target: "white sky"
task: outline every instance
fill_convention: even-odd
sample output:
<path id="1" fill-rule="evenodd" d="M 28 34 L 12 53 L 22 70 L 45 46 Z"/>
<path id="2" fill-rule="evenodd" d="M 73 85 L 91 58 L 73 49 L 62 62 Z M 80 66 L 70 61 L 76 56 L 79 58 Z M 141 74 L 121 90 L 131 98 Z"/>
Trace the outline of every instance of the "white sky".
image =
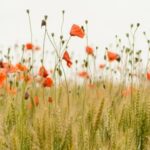
<path id="1" fill-rule="evenodd" d="M 129 31 L 129 27 L 131 23 L 135 23 L 139 22 L 141 25 L 141 29 L 139 33 L 142 37 L 142 32 L 146 31 L 150 34 L 150 0 L 0 0 L 0 45 L 10 46 L 17 42 L 22 43 L 30 41 L 30 37 L 28 19 L 26 12 L 26 9 L 30 9 L 32 21 L 33 33 L 34 41 L 38 41 L 41 45 L 43 37 L 43 33 L 40 27 L 42 19 L 44 15 L 48 15 L 49 24 L 48 25 L 50 32 L 56 32 L 58 35 L 60 30 L 61 16 L 61 10 L 66 10 L 65 19 L 64 31 L 66 35 L 69 33 L 71 25 L 74 23 L 81 25 L 87 18 L 89 21 L 89 43 L 93 46 L 99 46 L 101 50 L 104 50 L 104 47 L 107 46 L 115 40 L 114 38 L 116 34 L 124 38 L 124 34 Z M 85 43 L 77 39 L 71 40 L 72 46 L 72 51 L 76 50 L 78 56 L 82 50 L 81 46 L 85 45 Z M 145 48 L 146 43 L 144 41 L 144 37 L 138 40 L 138 44 L 139 48 Z"/>

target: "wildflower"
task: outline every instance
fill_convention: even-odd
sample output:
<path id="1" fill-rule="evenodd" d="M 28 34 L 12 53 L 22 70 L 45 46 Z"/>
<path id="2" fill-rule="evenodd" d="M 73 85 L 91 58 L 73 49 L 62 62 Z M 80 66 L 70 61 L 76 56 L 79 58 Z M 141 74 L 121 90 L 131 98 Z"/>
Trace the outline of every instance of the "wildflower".
<path id="1" fill-rule="evenodd" d="M 71 59 L 68 52 L 66 51 L 65 50 L 63 57 L 63 59 L 67 62 L 67 66 L 70 67 L 71 67 L 72 63 Z"/>
<path id="2" fill-rule="evenodd" d="M 147 80 L 150 80 L 150 72 L 147 72 Z"/>
<path id="3" fill-rule="evenodd" d="M 99 67 L 101 69 L 102 69 L 107 65 L 103 64 L 100 64 Z"/>
<path id="4" fill-rule="evenodd" d="M 1 65 L 1 69 L 2 67 L 4 71 L 5 70 L 6 73 L 15 73 L 17 69 L 16 68 L 15 66 L 9 63 L 5 62 L 1 62 L 0 67 Z"/>
<path id="5" fill-rule="evenodd" d="M 41 66 L 39 70 L 39 74 L 38 72 L 39 76 L 44 77 L 44 78 L 48 76 L 48 73 L 44 66 Z"/>
<path id="6" fill-rule="evenodd" d="M 120 61 L 120 56 L 116 53 L 109 51 L 107 52 L 108 60 L 111 62 L 115 60 Z"/>
<path id="7" fill-rule="evenodd" d="M 94 52 L 92 47 L 88 46 L 86 48 L 86 53 L 89 55 L 94 55 Z"/>
<path id="8" fill-rule="evenodd" d="M 83 38 L 85 34 L 84 33 L 83 29 L 79 26 L 75 24 L 73 24 L 70 31 L 70 35 L 72 36 L 76 36 L 82 38 Z"/>
<path id="9" fill-rule="evenodd" d="M 43 86 L 46 87 L 51 87 L 53 84 L 53 80 L 49 77 L 45 78 L 44 77 Z"/>
<path id="10" fill-rule="evenodd" d="M 23 72 L 28 70 L 26 66 L 20 63 L 19 63 L 15 65 L 17 66 L 16 67 L 18 71 L 23 71 Z"/>
<path id="11" fill-rule="evenodd" d="M 0 72 L 0 88 L 2 86 L 6 78 L 6 74 L 4 72 Z"/>
<path id="12" fill-rule="evenodd" d="M 28 50 L 33 50 L 34 47 L 32 43 L 26 43 L 25 47 L 27 51 Z"/>
<path id="13" fill-rule="evenodd" d="M 82 71 L 78 73 L 79 77 L 85 78 L 89 78 L 89 74 L 85 71 Z"/>

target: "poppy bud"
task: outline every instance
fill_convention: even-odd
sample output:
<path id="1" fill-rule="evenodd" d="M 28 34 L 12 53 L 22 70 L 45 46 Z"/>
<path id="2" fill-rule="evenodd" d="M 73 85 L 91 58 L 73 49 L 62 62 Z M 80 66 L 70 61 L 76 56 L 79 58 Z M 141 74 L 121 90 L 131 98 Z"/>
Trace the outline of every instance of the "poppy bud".
<path id="1" fill-rule="evenodd" d="M 4 62 L 0 61 L 0 68 L 3 68 L 4 66 L 3 67 L 3 63 Z"/>
<path id="2" fill-rule="evenodd" d="M 29 15 L 30 12 L 28 8 L 26 11 Z"/>
<path id="3" fill-rule="evenodd" d="M 47 20 L 48 16 L 46 15 L 45 14 L 44 19 Z"/>
<path id="4" fill-rule="evenodd" d="M 130 27 L 133 28 L 134 25 L 132 23 Z"/>
<path id="5" fill-rule="evenodd" d="M 75 60 L 76 65 L 78 62 L 78 60 Z"/>
<path id="6" fill-rule="evenodd" d="M 54 37 L 54 33 L 51 33 L 51 36 Z"/>
<path id="7" fill-rule="evenodd" d="M 61 41 L 63 39 L 63 35 L 61 35 L 60 37 Z"/>
<path id="8" fill-rule="evenodd" d="M 129 33 L 126 33 L 126 37 L 128 38 L 129 37 Z"/>
<path id="9" fill-rule="evenodd" d="M 81 26 L 81 28 L 83 31 L 84 32 L 85 31 L 84 26 Z"/>
<path id="10" fill-rule="evenodd" d="M 85 60 L 84 63 L 84 64 L 87 69 L 88 65 L 88 61 Z"/>
<path id="11" fill-rule="evenodd" d="M 139 60 L 138 58 L 135 58 L 135 59 L 136 64 Z"/>
<path id="12" fill-rule="evenodd" d="M 44 20 L 42 20 L 41 24 L 41 28 L 43 26 L 46 26 L 46 21 Z"/>
<path id="13" fill-rule="evenodd" d="M 29 97 L 29 93 L 27 92 L 25 92 L 25 96 L 24 97 L 26 101 Z"/>
<path id="14" fill-rule="evenodd" d="M 137 23 L 137 27 L 141 26 L 140 25 L 140 23 Z"/>
<path id="15" fill-rule="evenodd" d="M 88 20 L 85 20 L 85 24 L 88 24 Z"/>
<path id="16" fill-rule="evenodd" d="M 58 75 L 61 76 L 62 76 L 62 72 L 61 69 L 57 68 Z"/>
<path id="17" fill-rule="evenodd" d="M 104 55 L 104 60 L 106 60 L 106 55 Z"/>
<path id="18" fill-rule="evenodd" d="M 16 87 L 20 86 L 19 85 L 19 82 L 17 80 L 16 82 Z"/>
<path id="19" fill-rule="evenodd" d="M 103 83 L 103 88 L 106 89 L 105 83 L 104 85 Z"/>
<path id="20" fill-rule="evenodd" d="M 118 58 L 116 59 L 119 63 L 121 59 L 121 58 L 118 54 Z"/>

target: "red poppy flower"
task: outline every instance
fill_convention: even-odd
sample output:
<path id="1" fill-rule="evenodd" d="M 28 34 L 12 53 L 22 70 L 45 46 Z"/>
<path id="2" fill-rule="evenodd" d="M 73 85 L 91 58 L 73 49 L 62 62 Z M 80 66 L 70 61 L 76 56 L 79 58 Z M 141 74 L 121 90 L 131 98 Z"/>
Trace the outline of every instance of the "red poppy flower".
<path id="1" fill-rule="evenodd" d="M 17 66 L 15 67 L 19 70 L 17 71 L 27 71 L 28 70 L 26 66 L 20 63 L 19 63 L 15 65 Z"/>
<path id="2" fill-rule="evenodd" d="M 150 72 L 147 72 L 147 80 L 150 80 Z"/>
<path id="3" fill-rule="evenodd" d="M 100 64 L 99 67 L 101 69 L 102 69 L 107 65 L 103 64 Z"/>
<path id="4" fill-rule="evenodd" d="M 83 78 L 89 78 L 89 75 L 86 71 L 82 71 L 78 73 L 79 76 Z"/>
<path id="5" fill-rule="evenodd" d="M 86 53 L 89 55 L 94 55 L 94 51 L 92 47 L 88 46 L 86 48 Z"/>
<path id="6" fill-rule="evenodd" d="M 44 77 L 44 78 L 48 76 L 48 73 L 44 66 L 41 66 L 39 70 L 39 74 L 38 72 L 39 76 Z"/>
<path id="7" fill-rule="evenodd" d="M 72 63 L 71 59 L 68 52 L 66 51 L 65 50 L 63 57 L 63 59 L 67 62 L 67 66 L 70 67 L 71 67 Z"/>
<path id="8" fill-rule="evenodd" d="M 120 58 L 118 54 L 110 51 L 107 52 L 108 59 L 110 62 L 116 60 L 118 60 Z"/>
<path id="9" fill-rule="evenodd" d="M 5 62 L 1 62 L 1 68 L 3 68 L 4 69 L 6 73 L 15 73 L 17 69 L 15 66 L 9 63 Z"/>
<path id="10" fill-rule="evenodd" d="M 53 84 L 53 80 L 49 77 L 45 78 L 44 77 L 43 86 L 46 87 L 51 87 Z"/>
<path id="11" fill-rule="evenodd" d="M 75 24 L 73 24 L 70 31 L 70 35 L 72 36 L 76 36 L 82 38 L 83 38 L 85 34 L 84 33 L 83 29 L 79 26 Z"/>
<path id="12" fill-rule="evenodd" d="M 38 96 L 35 96 L 34 98 L 34 102 L 35 106 L 38 106 L 39 104 L 39 100 Z"/>
<path id="13" fill-rule="evenodd" d="M 0 88 L 2 86 L 6 78 L 6 74 L 4 72 L 0 72 Z"/>
<path id="14" fill-rule="evenodd" d="M 32 50 L 34 47 L 32 43 L 26 43 L 25 48 L 28 50 Z"/>

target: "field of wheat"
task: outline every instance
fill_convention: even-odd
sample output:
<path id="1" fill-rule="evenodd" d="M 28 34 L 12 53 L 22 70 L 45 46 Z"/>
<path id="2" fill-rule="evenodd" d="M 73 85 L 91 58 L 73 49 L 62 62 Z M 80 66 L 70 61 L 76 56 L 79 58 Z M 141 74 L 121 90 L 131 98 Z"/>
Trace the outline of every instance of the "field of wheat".
<path id="1" fill-rule="evenodd" d="M 48 16 L 44 16 L 40 26 L 43 30 L 43 45 L 35 45 L 32 36 L 33 33 L 32 20 L 30 16 L 30 10 L 26 10 L 29 21 L 29 34 L 31 38 L 28 42 L 21 45 L 22 46 L 15 45 L 15 48 L 8 48 L 6 55 L 1 54 L 0 69 L 0 150 L 150 150 L 150 41 L 146 32 L 142 32 L 147 44 L 147 49 L 143 50 L 136 49 L 136 34 L 141 24 L 131 24 L 130 28 L 131 32 L 127 33 L 125 36 L 128 42 L 128 45 L 123 45 L 120 37 L 116 36 L 116 48 L 118 51 L 106 47 L 103 58 L 105 62 L 99 64 L 97 58 L 97 52 L 100 48 L 90 46 L 88 36 L 88 20 L 84 21 L 84 25 L 78 25 L 73 23 L 68 33 L 68 37 L 63 36 L 64 17 L 66 11 L 62 11 L 62 22 L 60 27 L 61 33 L 59 36 L 59 41 L 55 41 L 55 33 L 49 33 L 47 26 Z M 72 40 L 76 39 L 85 40 L 85 47 L 83 47 L 85 58 L 80 64 L 79 58 L 72 59 L 70 55 L 69 46 Z M 50 43 L 54 50 L 54 54 L 50 56 L 55 58 L 54 64 L 52 68 L 48 68 L 46 61 L 48 59 L 45 53 L 45 46 L 46 40 Z M 14 49 L 18 49 L 21 53 L 21 57 L 16 59 L 11 57 Z M 35 56 L 40 50 L 41 54 L 37 59 L 39 64 L 38 68 L 35 67 L 34 60 Z M 148 57 L 146 61 L 142 56 L 143 51 L 147 53 Z M 71 73 L 71 77 L 67 76 L 70 69 L 74 69 Z M 13 59 L 18 60 L 15 64 Z M 25 53 L 29 53 L 28 57 Z"/>

